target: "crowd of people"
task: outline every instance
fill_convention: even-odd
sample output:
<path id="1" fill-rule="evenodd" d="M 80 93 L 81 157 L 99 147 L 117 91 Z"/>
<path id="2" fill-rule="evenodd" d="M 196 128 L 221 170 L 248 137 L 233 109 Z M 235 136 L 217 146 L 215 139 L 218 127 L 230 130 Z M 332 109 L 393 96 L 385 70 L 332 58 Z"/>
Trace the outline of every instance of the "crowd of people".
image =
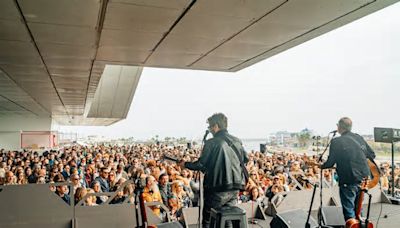
<path id="1" fill-rule="evenodd" d="M 173 218 L 178 220 L 182 218 L 182 209 L 199 205 L 199 173 L 186 169 L 182 169 L 179 165 L 163 158 L 165 155 L 188 161 L 196 161 L 200 154 L 200 148 L 189 148 L 185 146 L 170 146 L 157 143 L 148 145 L 140 144 L 121 146 L 82 146 L 78 145 L 47 151 L 42 153 L 29 151 L 10 151 L 0 150 L 0 185 L 35 184 L 69 182 L 71 185 L 49 185 L 51 190 L 69 204 L 80 204 L 90 206 L 100 205 L 106 202 L 111 204 L 128 203 L 134 203 L 139 195 L 144 202 L 158 202 L 166 207 Z M 320 170 L 314 164 L 319 156 L 284 152 L 264 153 L 252 151 L 248 153 L 249 162 L 245 165 L 250 176 L 245 189 L 238 194 L 239 203 L 256 202 L 265 206 L 269 203 L 279 204 L 283 197 L 279 192 L 285 192 L 312 188 L 313 183 L 317 183 L 320 178 Z M 389 162 L 380 163 L 382 188 L 386 191 L 390 191 L 391 175 Z M 328 169 L 322 171 L 323 181 L 326 185 L 335 185 L 338 180 L 334 170 Z M 158 205 L 151 206 L 152 211 L 161 218 L 165 218 L 167 211 Z M 400 169 L 395 168 L 395 190 L 400 191 Z M 93 196 L 89 194 L 102 192 L 118 192 L 112 199 L 107 196 Z M 71 193 L 73 199 L 69 198 Z"/>

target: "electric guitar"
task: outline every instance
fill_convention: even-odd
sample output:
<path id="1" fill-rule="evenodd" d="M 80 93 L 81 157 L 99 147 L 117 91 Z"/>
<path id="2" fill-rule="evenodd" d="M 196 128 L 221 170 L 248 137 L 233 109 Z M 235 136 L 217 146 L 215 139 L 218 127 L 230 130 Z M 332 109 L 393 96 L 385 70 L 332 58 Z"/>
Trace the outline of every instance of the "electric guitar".
<path id="1" fill-rule="evenodd" d="M 180 160 L 174 157 L 168 155 L 164 155 L 162 159 L 163 160 L 167 160 L 178 163 L 180 162 Z"/>
<path id="2" fill-rule="evenodd" d="M 369 189 L 373 188 L 379 183 L 380 173 L 379 169 L 375 162 L 372 160 L 367 158 L 367 162 L 370 170 L 371 178 L 368 180 L 367 187 Z M 321 167 L 321 164 L 314 161 L 308 161 L 305 163 L 312 166 L 316 166 Z M 329 169 L 333 169 L 336 167 L 333 167 Z"/>

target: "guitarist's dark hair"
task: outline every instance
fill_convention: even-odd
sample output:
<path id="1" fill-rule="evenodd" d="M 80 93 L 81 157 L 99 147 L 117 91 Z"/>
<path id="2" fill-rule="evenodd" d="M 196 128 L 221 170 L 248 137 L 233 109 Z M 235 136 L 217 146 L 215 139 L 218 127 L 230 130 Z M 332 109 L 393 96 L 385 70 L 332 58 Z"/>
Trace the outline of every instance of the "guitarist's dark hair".
<path id="1" fill-rule="evenodd" d="M 228 121 L 226 116 L 222 113 L 216 113 L 207 119 L 207 122 L 209 125 L 211 127 L 215 125 L 216 125 L 222 130 L 226 130 L 227 128 L 228 123 L 226 122 Z"/>

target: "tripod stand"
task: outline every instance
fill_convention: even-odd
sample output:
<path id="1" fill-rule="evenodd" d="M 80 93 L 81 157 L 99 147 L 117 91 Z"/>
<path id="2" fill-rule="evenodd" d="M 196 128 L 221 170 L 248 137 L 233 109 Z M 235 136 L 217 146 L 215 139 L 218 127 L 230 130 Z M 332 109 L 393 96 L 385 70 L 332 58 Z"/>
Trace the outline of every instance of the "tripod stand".
<path id="1" fill-rule="evenodd" d="M 320 168 L 320 205 L 318 211 L 318 228 L 332 228 L 329 226 L 323 225 L 322 213 L 322 209 L 323 201 L 322 196 L 323 184 L 323 175 L 322 168 Z M 305 226 L 305 228 L 311 228 L 310 221 L 311 213 L 314 200 L 317 187 L 318 187 L 318 183 L 314 183 L 313 186 L 313 191 L 312 195 L 309 209 Z M 333 139 L 336 134 L 336 131 L 333 131 L 333 135 L 332 137 L 327 144 L 324 150 L 320 156 L 318 160 L 318 162 L 319 164 L 322 160 L 322 158 L 325 153 L 329 147 L 332 139 Z"/>

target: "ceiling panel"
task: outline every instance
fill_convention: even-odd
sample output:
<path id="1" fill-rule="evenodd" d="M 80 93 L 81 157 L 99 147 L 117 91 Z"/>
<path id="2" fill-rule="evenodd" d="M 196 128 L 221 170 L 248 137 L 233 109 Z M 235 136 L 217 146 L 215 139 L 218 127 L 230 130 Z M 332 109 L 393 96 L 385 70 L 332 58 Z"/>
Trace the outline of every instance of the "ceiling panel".
<path id="1" fill-rule="evenodd" d="M 14 0 L 1 0 L 0 3 L 0 19 L 15 20 L 20 18 L 20 15 L 16 7 L 15 6 Z"/>
<path id="2" fill-rule="evenodd" d="M 243 60 L 235 58 L 221 57 L 207 56 L 207 57 L 200 60 L 194 64 L 194 67 L 202 69 L 209 69 L 211 66 L 213 69 L 224 70 L 225 70 L 235 66 L 243 62 Z"/>
<path id="3" fill-rule="evenodd" d="M 83 71 L 90 71 L 91 66 L 92 62 L 90 59 L 67 58 L 64 57 L 48 57 L 44 59 L 45 63 L 49 69 L 55 69 L 59 68 L 64 69 L 71 69 Z M 87 74 L 88 78 L 89 74 Z"/>
<path id="4" fill-rule="evenodd" d="M 167 0 L 169 1 L 161 0 L 110 0 L 111 3 L 118 3 L 131 4 L 143 6 L 151 6 L 159 8 L 175 9 L 179 9 L 180 10 L 185 8 L 191 0 Z"/>
<path id="5" fill-rule="evenodd" d="M 25 41 L 29 41 L 31 40 L 26 28 L 22 21 L 18 20 L 1 20 L 0 18 L 0 39 L 3 40 L 12 40 Z M 4 2 L 2 1 L 0 1 L 0 2 Z"/>
<path id="6" fill-rule="evenodd" d="M 47 57 L 52 57 L 59 58 L 57 57 L 75 58 L 79 58 L 94 59 L 96 50 L 94 46 L 84 46 L 68 45 L 56 44 L 44 43 L 40 43 L 38 42 L 37 44 L 39 48 L 41 55 L 46 58 Z"/>
<path id="7" fill-rule="evenodd" d="M 209 15 L 213 15 L 239 18 L 247 21 L 251 21 L 256 19 L 262 16 L 266 13 L 270 11 L 274 8 L 287 1 L 285 0 L 253 0 L 249 1 L 239 0 L 217 0 L 219 1 L 211 0 L 204 0 L 196 2 L 196 3 L 191 11 L 198 13 Z"/>
<path id="8" fill-rule="evenodd" d="M 150 65 L 165 65 L 159 62 L 160 56 L 165 56 L 165 53 L 179 53 L 184 54 L 188 58 L 187 54 L 200 55 L 198 58 L 184 61 L 176 61 L 182 68 L 182 62 L 186 63 L 185 67 L 191 66 L 195 62 L 203 56 L 222 44 L 228 41 L 238 33 L 252 24 L 255 20 L 259 19 L 284 2 L 284 0 L 268 1 L 239 1 L 235 0 L 234 3 L 226 0 L 216 3 L 213 1 L 208 0 L 204 1 L 197 1 L 194 5 L 159 46 L 146 63 Z M 226 69 L 234 63 L 237 63 L 238 59 L 227 56 L 228 57 L 214 63 L 219 71 L 224 68 L 220 64 L 227 63 Z M 205 63 L 211 61 L 205 60 L 205 61 L 193 66 L 203 68 Z M 209 69 L 213 69 L 214 65 L 210 65 Z M 229 11 L 230 7 L 235 10 Z M 234 58 L 233 62 L 229 61 Z M 243 7 L 238 7 L 239 4 Z"/>
<path id="9" fill-rule="evenodd" d="M 95 27 L 97 22 L 100 5 L 100 0 L 56 0 L 58 1 L 50 0 L 18 0 L 26 19 L 30 22 L 50 24 L 74 25 Z"/>
<path id="10" fill-rule="evenodd" d="M 165 67 L 178 68 L 186 68 L 182 66 L 186 66 L 190 64 L 202 56 L 199 54 L 176 53 L 162 53 L 156 52 L 158 53 L 153 54 L 149 60 L 145 63 L 151 66 Z"/>
<path id="11" fill-rule="evenodd" d="M 32 114 L 40 116 L 47 116 L 50 114 L 42 107 L 28 94 L 10 79 L 7 74 L 0 70 L 0 99 L 4 101 L 5 100 L 11 103 L 13 107 L 7 106 L 10 111 L 17 111 L 22 109 L 26 114 Z"/>
<path id="12" fill-rule="evenodd" d="M 149 32 L 139 31 L 113 30 L 109 29 L 103 29 L 102 32 L 100 42 L 100 47 L 104 46 L 121 47 L 128 47 L 133 49 L 140 50 L 148 51 L 154 48 L 157 43 L 162 37 L 162 33 Z"/>
<path id="13" fill-rule="evenodd" d="M 13 41 L 9 40 L 0 40 L 0 56 L 30 56 L 37 57 L 39 56 L 36 49 L 32 43 L 30 42 Z"/>
<path id="14" fill-rule="evenodd" d="M 53 79 L 56 83 L 70 84 L 73 85 L 80 85 L 84 84 L 86 87 L 87 81 L 88 83 L 88 78 L 76 78 L 62 77 L 54 76 Z"/>
<path id="15" fill-rule="evenodd" d="M 66 77 L 77 78 L 87 78 L 90 72 L 91 71 L 84 70 L 72 69 L 54 68 L 49 68 L 49 71 L 52 76 Z"/>
<path id="16" fill-rule="evenodd" d="M 131 63 L 142 64 L 145 60 L 150 54 L 152 52 L 148 51 L 142 51 L 134 49 L 128 48 L 117 48 L 109 46 L 107 47 L 99 47 L 96 60 L 111 61 L 116 62 Z"/>
<path id="17" fill-rule="evenodd" d="M 253 57 L 255 54 L 259 54 L 264 52 L 266 50 L 273 47 L 274 46 L 269 46 L 262 44 L 250 43 L 234 41 L 231 41 L 226 43 L 209 54 L 209 56 L 221 57 L 228 58 L 233 58 L 237 59 L 246 60 Z"/>
<path id="18" fill-rule="evenodd" d="M 278 24 L 267 21 L 262 22 L 258 23 L 246 30 L 246 32 L 240 34 L 233 38 L 230 42 L 235 42 L 250 43 L 268 46 L 276 46 L 304 33 L 310 30 L 307 27 L 293 26 L 289 24 L 282 24 L 278 23 Z"/>
<path id="19" fill-rule="evenodd" d="M 221 41 L 230 37 L 242 29 L 249 25 L 249 21 L 240 18 L 215 15 L 198 14 L 193 12 L 192 13 L 192 9 L 174 29 L 173 28 L 172 34 L 177 36 L 181 35 L 193 37 L 203 37 L 203 38 L 220 40 Z"/>
<path id="20" fill-rule="evenodd" d="M 46 24 L 28 23 L 28 25 L 32 32 L 36 42 L 43 43 L 42 42 L 63 44 L 80 45 L 90 46 L 95 45 L 96 37 L 96 29 L 87 27 L 67 26 L 63 26 L 50 24 Z"/>
<path id="21" fill-rule="evenodd" d="M 27 82 L 36 82 L 45 83 L 49 83 L 49 79 L 47 74 L 42 75 L 34 74 L 13 74 L 12 77 L 15 81 L 22 82 L 20 81 Z"/>
<path id="22" fill-rule="evenodd" d="M 127 4 L 120 4 L 110 2 L 108 6 L 103 28 L 108 29 L 115 29 L 135 31 L 146 31 L 150 32 L 163 33 L 167 31 L 183 10 L 162 8 Z"/>
<path id="23" fill-rule="evenodd" d="M 43 64 L 39 56 L 33 57 L 35 56 L 0 56 L 0 67 L 4 65 L 10 65 L 29 66 L 35 66 Z"/>
<path id="24" fill-rule="evenodd" d="M 12 75 L 17 74 L 36 74 L 34 75 L 38 74 L 40 75 L 47 74 L 46 70 L 45 70 L 44 66 L 26 66 L 8 65 L 3 65 L 5 66 L 1 66 L 3 70 Z"/>
<path id="25" fill-rule="evenodd" d="M 361 0 L 351 1 L 344 0 L 336 1 L 328 1 L 306 0 L 304 1 L 289 1 L 256 22 L 231 39 L 224 43 L 204 57 L 203 57 L 193 64 L 193 67 L 204 67 L 209 63 L 211 68 L 215 65 L 219 66 L 226 61 L 227 64 L 225 69 L 228 70 L 240 64 L 232 65 L 236 60 L 232 62 L 223 60 L 240 58 L 244 62 L 268 51 L 306 33 L 311 30 L 315 29 L 322 25 L 356 9 L 367 2 Z M 217 57 L 222 57 L 221 64 L 217 64 Z"/>
<path id="26" fill-rule="evenodd" d="M 191 37 L 190 35 L 185 34 L 181 36 L 175 35 L 169 35 L 164 41 L 157 49 L 155 56 L 159 53 L 175 53 L 196 54 L 205 54 L 209 50 L 217 45 L 222 41 L 210 38 L 195 37 Z"/>

